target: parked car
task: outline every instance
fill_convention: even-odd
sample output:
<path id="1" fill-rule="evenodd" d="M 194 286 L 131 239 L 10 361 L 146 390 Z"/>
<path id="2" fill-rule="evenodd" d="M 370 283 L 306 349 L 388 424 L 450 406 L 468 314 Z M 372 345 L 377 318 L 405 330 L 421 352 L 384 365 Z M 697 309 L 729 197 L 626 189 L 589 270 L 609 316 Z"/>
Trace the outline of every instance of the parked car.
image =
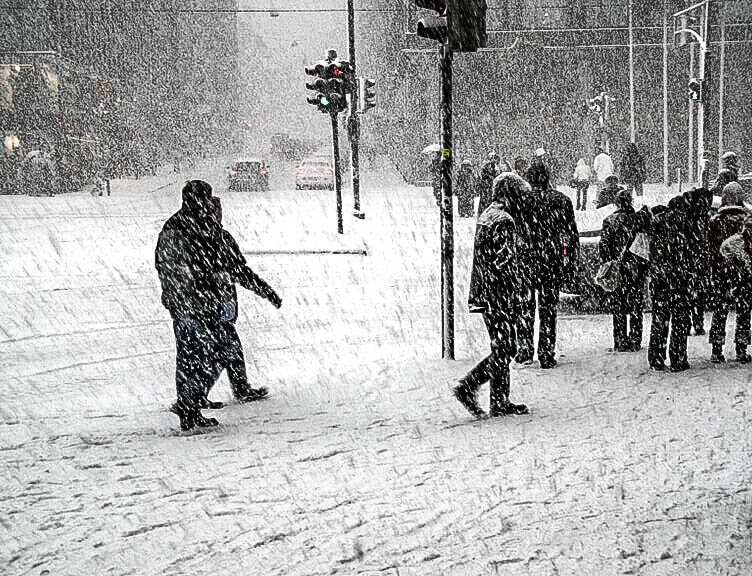
<path id="1" fill-rule="evenodd" d="M 256 158 L 246 158 L 237 160 L 229 167 L 228 184 L 229 190 L 255 190 L 264 191 L 269 189 L 269 172 L 267 163 L 260 159 Z"/>
<path id="2" fill-rule="evenodd" d="M 334 189 L 335 181 L 334 170 L 331 159 L 323 156 L 311 156 L 303 159 L 296 169 L 295 180 L 295 186 L 296 190 L 307 188 L 317 188 Z"/>

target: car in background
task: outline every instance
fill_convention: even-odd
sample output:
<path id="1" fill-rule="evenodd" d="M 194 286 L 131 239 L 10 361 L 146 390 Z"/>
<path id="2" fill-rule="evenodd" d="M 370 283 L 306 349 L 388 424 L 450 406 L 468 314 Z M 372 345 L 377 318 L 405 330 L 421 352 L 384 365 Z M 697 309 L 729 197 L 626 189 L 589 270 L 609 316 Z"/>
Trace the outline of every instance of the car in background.
<path id="1" fill-rule="evenodd" d="M 335 183 L 334 169 L 330 157 L 318 155 L 304 158 L 296 169 L 295 178 L 295 190 L 314 188 L 334 189 Z"/>
<path id="2" fill-rule="evenodd" d="M 228 184 L 228 190 L 250 190 L 265 191 L 269 189 L 269 172 L 267 163 L 258 158 L 245 158 L 234 161 L 229 167 Z"/>

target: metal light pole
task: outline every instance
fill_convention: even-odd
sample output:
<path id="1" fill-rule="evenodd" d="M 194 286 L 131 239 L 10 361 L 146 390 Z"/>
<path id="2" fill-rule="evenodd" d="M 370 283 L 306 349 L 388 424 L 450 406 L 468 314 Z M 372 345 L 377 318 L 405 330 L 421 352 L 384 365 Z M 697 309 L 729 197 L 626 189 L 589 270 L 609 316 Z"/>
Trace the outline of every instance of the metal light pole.
<path id="1" fill-rule="evenodd" d="M 332 130 L 332 139 L 335 179 L 336 204 L 337 216 L 337 226 L 339 234 L 343 234 L 342 197 L 341 184 L 341 168 L 339 144 L 339 132 L 338 113 L 335 109 L 331 114 Z"/>
<path id="2" fill-rule="evenodd" d="M 447 38 L 440 48 L 441 76 L 441 178 L 441 206 L 440 210 L 441 242 L 441 278 L 442 300 L 442 358 L 455 359 L 454 342 L 454 298 L 453 265 L 454 250 L 453 235 L 452 163 L 452 51 Z"/>
<path id="3" fill-rule="evenodd" d="M 359 118 L 359 96 L 357 88 L 351 93 L 350 108 L 350 113 L 348 119 L 348 134 L 350 139 L 351 149 L 351 165 L 352 185 L 354 208 L 354 216 L 363 219 L 365 216 L 360 207 L 360 181 L 359 158 L 360 125 Z M 357 79 L 356 62 L 354 0 L 347 0 L 348 24 L 349 59 L 353 77 Z"/>
<path id="4" fill-rule="evenodd" d="M 634 143 L 636 134 L 635 119 L 634 77 L 634 42 L 633 19 L 633 1 L 629 0 L 628 7 L 629 46 L 629 88 L 630 110 L 630 142 Z"/>

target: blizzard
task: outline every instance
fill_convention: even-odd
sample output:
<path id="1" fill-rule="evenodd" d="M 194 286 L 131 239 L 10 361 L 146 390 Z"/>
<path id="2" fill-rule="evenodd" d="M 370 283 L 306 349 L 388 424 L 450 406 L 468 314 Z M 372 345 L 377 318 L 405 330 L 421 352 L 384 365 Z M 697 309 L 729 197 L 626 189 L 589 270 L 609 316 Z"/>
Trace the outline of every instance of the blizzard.
<path id="1" fill-rule="evenodd" d="M 458 378 L 488 351 L 482 318 L 467 313 L 466 303 L 475 219 L 458 219 L 455 224 L 456 361 L 442 360 L 438 214 L 430 190 L 405 186 L 385 171 L 364 178 L 363 219 L 345 218 L 345 235 L 337 235 L 333 192 L 281 190 L 259 193 L 227 192 L 217 166 L 199 173 L 113 181 L 111 198 L 79 193 L 51 197 L 0 196 L 0 573 L 23 575 L 135 574 L 384 575 L 492 574 L 695 575 L 752 573 L 752 410 L 748 369 L 735 363 L 711 365 L 706 338 L 689 338 L 690 371 L 679 374 L 649 372 L 644 351 L 618 355 L 609 351 L 611 317 L 560 314 L 557 343 L 559 365 L 554 371 L 513 365 L 511 399 L 528 404 L 531 414 L 475 421 L 450 394 Z M 213 414 L 221 426 L 203 433 L 181 433 L 168 407 L 174 400 L 174 339 L 169 314 L 161 305 L 153 251 L 162 222 L 179 207 L 182 182 L 191 176 L 207 179 L 224 202 L 225 227 L 235 235 L 252 268 L 281 292 L 281 310 L 241 289 L 237 327 L 245 346 L 251 383 L 271 388 L 268 400 L 235 404 L 224 375 L 210 395 L 229 404 Z M 578 216 L 581 230 L 596 219 L 592 213 Z"/>

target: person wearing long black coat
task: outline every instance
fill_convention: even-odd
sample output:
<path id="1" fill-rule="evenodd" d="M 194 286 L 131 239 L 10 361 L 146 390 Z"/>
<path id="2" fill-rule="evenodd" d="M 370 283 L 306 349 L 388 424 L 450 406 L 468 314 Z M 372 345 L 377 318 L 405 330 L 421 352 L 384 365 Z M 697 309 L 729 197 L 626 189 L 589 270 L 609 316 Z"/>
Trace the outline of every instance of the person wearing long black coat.
<path id="1" fill-rule="evenodd" d="M 222 209 L 219 197 L 212 197 L 213 213 L 216 223 L 216 232 L 219 236 L 219 245 L 218 260 L 216 266 L 220 280 L 222 309 L 220 318 L 213 377 L 209 387 L 214 384 L 221 374 L 222 370 L 226 370 L 233 395 L 240 402 L 253 401 L 268 395 L 268 387 L 252 388 L 248 381 L 243 347 L 235 326 L 238 314 L 238 304 L 236 283 L 266 299 L 277 308 L 281 307 L 281 299 L 268 283 L 261 278 L 250 268 L 235 239 L 229 231 L 222 227 Z M 204 407 L 221 408 L 221 403 L 208 401 L 209 388 L 205 393 Z"/>
<path id="2" fill-rule="evenodd" d="M 689 242 L 689 253 L 691 261 L 695 263 L 692 268 L 691 291 L 691 320 L 696 336 L 705 335 L 704 319 L 708 295 L 709 275 L 707 256 L 708 232 L 708 225 L 711 216 L 710 212 L 711 202 L 690 201 L 689 206 L 690 227 Z"/>
<path id="3" fill-rule="evenodd" d="M 746 360 L 747 337 L 744 333 L 744 324 L 749 325 L 749 308 L 735 298 L 734 283 L 736 271 L 731 269 L 721 253 L 721 247 L 728 238 L 741 232 L 749 213 L 743 205 L 743 192 L 739 182 L 731 182 L 724 187 L 722 195 L 722 204 L 718 213 L 711 218 L 708 227 L 708 263 L 710 271 L 711 289 L 715 302 L 709 337 L 709 341 L 712 347 L 711 362 L 716 363 L 726 362 L 723 350 L 726 337 L 726 325 L 729 312 L 734 307 L 737 311 L 737 316 L 735 336 L 737 359 Z"/>
<path id="4" fill-rule="evenodd" d="M 566 279 L 573 275 L 579 258 L 579 237 L 572 202 L 566 195 L 550 187 L 547 167 L 541 163 L 537 163 L 528 169 L 527 180 L 533 188 L 521 209 L 522 226 L 526 227 L 532 248 L 521 260 L 521 277 L 523 282 L 522 311 L 518 325 L 518 350 L 516 362 L 526 364 L 532 362 L 534 349 L 534 326 L 537 306 L 539 323 L 539 333 L 537 353 L 541 368 L 548 369 L 558 365 L 555 358 L 557 311 L 560 291 Z"/>
<path id="5" fill-rule="evenodd" d="M 159 236 L 155 253 L 155 264 L 162 288 L 161 301 L 172 317 L 176 344 L 176 379 L 177 401 L 171 410 L 179 417 L 181 429 L 189 430 L 196 426 L 217 426 L 216 419 L 203 417 L 201 410 L 208 385 L 212 382 L 216 343 L 219 339 L 219 319 L 221 315 L 221 289 L 215 266 L 218 259 L 219 247 L 211 214 L 212 187 L 202 180 L 193 180 L 186 183 L 182 191 L 182 207 L 166 221 Z"/>
<path id="6" fill-rule="evenodd" d="M 711 189 L 714 196 L 721 196 L 726 185 L 732 182 L 738 182 L 740 168 L 737 154 L 731 151 L 727 151 L 722 155 L 721 162 L 721 168 L 714 183 L 712 184 Z"/>
<path id="7" fill-rule="evenodd" d="M 747 351 L 747 347 L 750 343 L 750 320 L 752 308 L 752 221 L 748 218 L 744 223 L 741 232 L 733 235 L 724 242 L 721 247 L 721 254 L 729 271 L 730 281 L 737 310 L 736 361 L 745 364 L 752 362 L 752 358 Z"/>
<path id="8" fill-rule="evenodd" d="M 500 173 L 499 168 L 499 156 L 492 152 L 488 156 L 481 168 L 478 180 L 478 184 L 477 188 L 479 197 L 478 212 L 478 218 L 492 202 L 492 193 L 493 182 Z"/>
<path id="9" fill-rule="evenodd" d="M 626 145 L 624 154 L 619 167 L 619 174 L 621 180 L 630 192 L 634 190 L 634 195 L 643 196 L 643 186 L 646 179 L 646 167 L 644 158 L 639 152 L 636 143 L 631 142 Z"/>
<path id="10" fill-rule="evenodd" d="M 477 389 L 486 382 L 490 382 L 490 415 L 524 414 L 529 411 L 524 404 L 514 404 L 509 400 L 510 388 L 510 372 L 509 365 L 516 352 L 516 340 L 515 327 L 519 309 L 519 285 L 517 243 L 514 220 L 507 209 L 511 206 L 518 205 L 528 186 L 518 175 L 503 172 L 493 183 L 493 201 L 477 221 L 469 297 L 470 312 L 482 314 L 489 335 L 491 353 L 467 373 L 454 390 L 455 397 L 474 415 L 480 417 L 484 413 L 477 401 Z"/>
<path id="11" fill-rule="evenodd" d="M 691 190 L 670 200 L 667 208 L 657 207 L 653 209 L 653 217 L 649 232 L 652 317 L 648 361 L 652 370 L 665 370 L 666 351 L 670 327 L 671 335 L 669 353 L 671 371 L 678 372 L 688 369 L 687 344 L 691 323 L 692 290 L 694 261 L 689 252 L 693 225 L 692 216 L 708 209 L 712 198 L 709 191 L 701 188 Z"/>
<path id="12" fill-rule="evenodd" d="M 617 210 L 603 221 L 602 231 L 599 244 L 599 251 L 602 262 L 620 260 L 620 284 L 614 292 L 610 293 L 608 299 L 613 321 L 614 352 L 631 352 L 640 350 L 643 332 L 643 301 L 645 284 L 649 263 L 628 250 L 639 232 L 644 229 L 647 212 L 643 211 L 637 212 L 633 209 L 631 191 L 621 190 L 616 197 Z"/>

